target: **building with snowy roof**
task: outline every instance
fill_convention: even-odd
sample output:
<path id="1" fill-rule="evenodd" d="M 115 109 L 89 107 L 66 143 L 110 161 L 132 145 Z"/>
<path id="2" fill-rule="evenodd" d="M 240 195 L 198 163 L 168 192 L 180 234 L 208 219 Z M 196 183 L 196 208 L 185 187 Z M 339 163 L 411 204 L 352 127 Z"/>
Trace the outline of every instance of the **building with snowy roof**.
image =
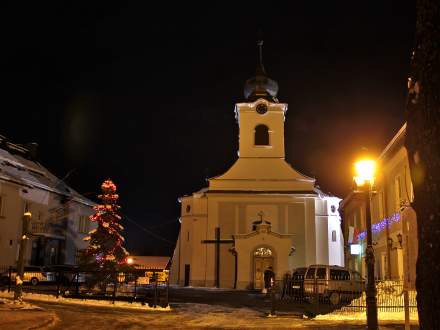
<path id="1" fill-rule="evenodd" d="M 0 135 L 0 267 L 4 268 L 16 265 L 18 257 L 24 211 L 30 211 L 32 215 L 29 227 L 29 239 L 24 259 L 26 265 L 76 264 L 81 250 L 86 248 L 87 243 L 82 240 L 91 228 L 88 216 L 93 213 L 94 203 L 78 193 L 55 176 L 36 160 L 36 145 L 21 145 L 8 142 L 6 138 Z"/>
<path id="2" fill-rule="evenodd" d="M 338 210 L 339 198 L 322 193 L 315 185 L 315 179 L 302 174 L 290 166 L 285 159 L 284 136 L 284 124 L 288 104 L 280 103 L 277 98 L 278 84 L 267 76 L 260 60 L 255 77 L 247 81 L 245 87 L 245 102 L 236 104 L 235 112 L 239 130 L 239 158 L 226 173 L 209 179 L 209 186 L 188 196 L 181 197 L 181 227 L 173 257 L 170 275 L 170 282 L 181 285 L 233 288 L 263 288 L 263 271 L 272 266 L 278 280 L 286 273 L 296 268 L 316 264 L 343 265 L 343 241 Z"/>

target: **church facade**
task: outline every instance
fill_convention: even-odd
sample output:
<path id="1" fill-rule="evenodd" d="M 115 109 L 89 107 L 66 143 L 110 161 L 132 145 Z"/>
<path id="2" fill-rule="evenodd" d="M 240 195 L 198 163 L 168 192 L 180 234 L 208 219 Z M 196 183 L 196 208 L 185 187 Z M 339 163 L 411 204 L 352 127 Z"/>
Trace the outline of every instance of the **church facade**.
<path id="1" fill-rule="evenodd" d="M 296 268 L 316 264 L 344 265 L 343 240 L 338 210 L 340 199 L 323 193 L 315 187 L 315 179 L 305 176 L 294 169 L 285 161 L 284 128 L 287 105 L 276 100 L 278 87 L 276 82 L 267 77 L 261 61 L 261 51 L 256 76 L 247 81 L 245 87 L 245 102 L 236 104 L 235 113 L 239 128 L 239 156 L 236 162 L 226 173 L 209 179 L 209 186 L 189 196 L 181 196 L 181 228 L 172 261 L 170 282 L 177 285 L 249 289 L 258 289 L 263 287 L 263 272 L 272 265 L 277 279 L 281 279 L 284 274 Z"/>

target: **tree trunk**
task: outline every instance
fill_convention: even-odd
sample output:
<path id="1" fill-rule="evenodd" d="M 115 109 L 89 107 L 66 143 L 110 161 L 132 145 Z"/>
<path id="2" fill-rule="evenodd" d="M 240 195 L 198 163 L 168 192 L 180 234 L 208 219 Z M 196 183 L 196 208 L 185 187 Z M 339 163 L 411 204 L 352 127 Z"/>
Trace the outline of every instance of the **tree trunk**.
<path id="1" fill-rule="evenodd" d="M 417 0 L 417 16 L 415 42 L 415 49 L 412 59 L 412 73 L 408 83 L 409 92 L 406 115 L 407 123 L 406 142 L 414 191 L 414 197 L 413 207 L 417 213 L 418 233 L 418 253 L 416 287 L 420 329 L 440 329 L 440 52 L 440 3 L 436 0 Z"/>

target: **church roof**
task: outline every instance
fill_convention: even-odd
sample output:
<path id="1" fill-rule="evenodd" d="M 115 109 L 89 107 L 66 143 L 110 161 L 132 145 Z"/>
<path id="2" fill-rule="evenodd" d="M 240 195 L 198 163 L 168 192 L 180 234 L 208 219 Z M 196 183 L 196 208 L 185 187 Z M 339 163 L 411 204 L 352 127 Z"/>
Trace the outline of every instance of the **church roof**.
<path id="1" fill-rule="evenodd" d="M 305 176 L 291 167 L 284 159 L 274 158 L 239 158 L 229 170 L 222 175 L 209 179 L 209 191 L 234 191 L 276 191 L 281 192 L 283 191 L 314 192 L 315 179 Z"/>

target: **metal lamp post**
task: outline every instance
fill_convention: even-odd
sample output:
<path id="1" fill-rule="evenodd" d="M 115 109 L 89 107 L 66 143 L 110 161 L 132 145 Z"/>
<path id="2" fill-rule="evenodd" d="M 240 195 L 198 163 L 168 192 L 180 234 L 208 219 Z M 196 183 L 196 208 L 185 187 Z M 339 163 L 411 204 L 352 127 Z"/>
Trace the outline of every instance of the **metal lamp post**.
<path id="1" fill-rule="evenodd" d="M 14 294 L 14 300 L 21 302 L 22 300 L 22 291 L 24 272 L 24 259 L 26 251 L 27 240 L 29 239 L 28 235 L 29 225 L 32 216 L 31 212 L 27 211 L 23 214 L 22 233 L 20 241 L 19 255 L 17 263 L 16 286 Z"/>
<path id="2" fill-rule="evenodd" d="M 376 290 L 374 272 L 375 261 L 374 252 L 372 241 L 371 218 L 371 198 L 372 186 L 374 182 L 375 162 L 371 160 L 363 160 L 356 163 L 355 166 L 357 176 L 353 177 L 357 186 L 364 194 L 366 202 L 366 225 L 367 239 L 366 256 L 367 278 L 366 296 L 367 312 L 367 328 L 370 330 L 378 330 L 378 324 L 377 303 L 376 294 Z"/>

